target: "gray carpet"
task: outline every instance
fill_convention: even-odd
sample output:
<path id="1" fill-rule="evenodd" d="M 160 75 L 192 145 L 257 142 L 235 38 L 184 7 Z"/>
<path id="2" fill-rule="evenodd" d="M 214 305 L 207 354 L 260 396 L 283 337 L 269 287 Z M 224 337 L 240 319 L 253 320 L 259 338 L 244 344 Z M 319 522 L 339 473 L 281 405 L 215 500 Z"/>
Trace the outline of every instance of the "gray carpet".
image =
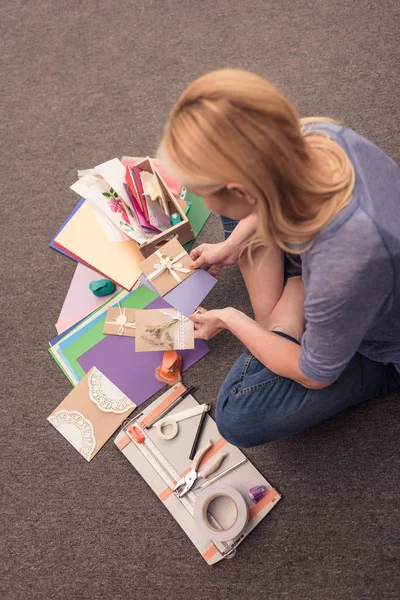
<path id="1" fill-rule="evenodd" d="M 272 600 L 390 599 L 398 597 L 398 475 L 399 395 L 372 401 L 346 412 L 297 437 L 246 452 L 254 463 L 282 493 L 284 499 L 240 548 L 235 559 L 209 568 L 163 506 L 110 441 L 89 465 L 44 420 L 70 390 L 70 385 L 47 352 L 47 342 L 55 333 L 54 326 L 75 267 L 72 261 L 47 248 L 49 240 L 77 201 L 69 189 L 78 168 L 86 168 L 118 155 L 154 153 L 169 109 L 183 87 L 202 72 L 221 66 L 238 66 L 256 70 L 280 85 L 296 102 L 303 114 L 325 114 L 339 118 L 378 144 L 399 162 L 399 1 L 337 0 L 240 0 L 154 0 L 140 1 L 15 0 L 1 3 L 1 147 L 2 191 L 0 250 L 2 284 L 1 423 L 0 596 L 5 600 L 112 600 L 163 598 L 268 598 Z M 196 399 L 214 401 L 220 384 L 240 350 L 240 344 L 225 333 L 211 343 L 212 353 L 187 373 L 186 383 L 197 386 Z M 207 301 L 208 307 L 226 305 L 227 299 L 246 312 L 250 307 L 238 271 L 225 271 Z M 200 239 L 221 240 L 219 221 L 211 219 Z"/>

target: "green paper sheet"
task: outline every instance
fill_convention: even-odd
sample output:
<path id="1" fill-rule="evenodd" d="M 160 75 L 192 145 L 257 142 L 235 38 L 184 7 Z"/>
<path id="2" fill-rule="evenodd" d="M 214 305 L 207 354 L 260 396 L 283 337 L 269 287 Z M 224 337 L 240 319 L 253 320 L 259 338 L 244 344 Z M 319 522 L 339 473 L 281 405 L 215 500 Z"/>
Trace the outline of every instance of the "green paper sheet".
<path id="1" fill-rule="evenodd" d="M 210 215 L 210 211 L 206 207 L 203 202 L 202 198 L 198 197 L 191 193 L 185 190 L 185 194 L 183 198 L 182 190 L 180 197 L 186 200 L 191 202 L 192 204 L 188 213 L 187 216 L 195 235 L 196 238 L 204 226 L 207 220 Z M 194 240 L 184 245 L 185 251 L 189 251 L 194 244 L 195 240 Z"/>
<path id="2" fill-rule="evenodd" d="M 159 296 L 144 285 L 142 285 L 132 292 L 121 291 L 91 314 L 65 336 L 50 348 L 49 351 L 52 356 L 74 387 L 85 374 L 77 359 L 86 352 L 103 339 L 105 336 L 102 332 L 107 311 L 110 306 L 115 306 L 119 302 L 121 307 L 141 309 L 145 307 Z"/>

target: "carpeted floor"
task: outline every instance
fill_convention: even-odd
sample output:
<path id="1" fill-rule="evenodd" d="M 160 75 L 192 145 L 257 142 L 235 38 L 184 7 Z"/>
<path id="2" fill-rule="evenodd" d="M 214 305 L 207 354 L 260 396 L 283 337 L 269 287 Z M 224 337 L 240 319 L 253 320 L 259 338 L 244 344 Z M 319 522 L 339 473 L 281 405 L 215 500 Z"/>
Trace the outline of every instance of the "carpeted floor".
<path id="1" fill-rule="evenodd" d="M 284 499 L 240 548 L 235 559 L 209 568 L 152 492 L 110 442 L 88 466 L 46 422 L 46 417 L 71 389 L 69 383 L 47 353 L 47 342 L 55 334 L 54 325 L 74 270 L 74 263 L 46 246 L 77 200 L 69 189 L 78 168 L 86 168 L 118 155 L 154 153 L 169 109 L 185 85 L 201 73 L 221 66 L 240 66 L 258 71 L 280 85 L 297 102 L 302 114 L 327 114 L 341 119 L 378 144 L 399 162 L 399 1 L 289 0 L 179 0 L 115 1 L 15 0 L 1 3 L 1 159 L 2 197 L 0 222 L 2 377 L 1 428 L 0 596 L 5 600 L 112 600 L 166 598 L 177 600 L 253 597 L 272 600 L 395 599 L 399 588 L 398 549 L 399 518 L 398 479 L 399 394 L 376 400 L 346 412 L 297 437 L 246 452 L 254 463 L 282 493 Z M 223 379 L 240 350 L 239 343 L 224 333 L 211 343 L 212 353 L 187 373 L 186 383 L 196 385 L 198 401 L 214 400 Z M 207 301 L 207 306 L 225 306 L 228 301 L 248 312 L 250 307 L 238 271 L 226 270 Z M 211 219 L 200 239 L 216 241 L 222 238 L 218 219 Z"/>

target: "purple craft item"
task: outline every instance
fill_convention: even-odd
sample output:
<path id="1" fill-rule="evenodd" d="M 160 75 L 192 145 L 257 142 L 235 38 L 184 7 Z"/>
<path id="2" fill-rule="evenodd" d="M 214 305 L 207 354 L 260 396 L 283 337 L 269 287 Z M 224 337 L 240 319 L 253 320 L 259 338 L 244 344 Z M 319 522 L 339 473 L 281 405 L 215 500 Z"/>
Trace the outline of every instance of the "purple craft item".
<path id="1" fill-rule="evenodd" d="M 263 485 L 260 485 L 250 488 L 248 494 L 250 499 L 255 503 L 256 503 L 264 497 L 267 492 L 267 487 Z"/>

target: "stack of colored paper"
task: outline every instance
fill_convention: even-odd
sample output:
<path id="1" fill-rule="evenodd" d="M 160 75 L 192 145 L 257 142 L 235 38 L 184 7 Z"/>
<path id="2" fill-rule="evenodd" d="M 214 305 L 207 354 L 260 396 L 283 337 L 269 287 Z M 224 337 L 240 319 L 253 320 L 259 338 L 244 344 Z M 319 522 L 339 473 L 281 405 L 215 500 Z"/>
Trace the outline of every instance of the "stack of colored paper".
<path id="1" fill-rule="evenodd" d="M 103 334 L 108 307 L 116 307 L 140 309 L 147 308 L 171 308 L 170 304 L 145 285 L 142 285 L 132 292 L 120 291 L 76 325 L 50 342 L 49 352 L 73 385 L 77 384 L 92 367 L 96 367 L 138 406 L 153 394 L 164 387 L 164 384 L 157 381 L 154 376 L 154 369 L 161 364 L 163 352 L 139 353 L 135 351 L 135 338 L 126 336 L 110 335 Z M 184 350 L 180 352 L 183 358 L 183 372 L 208 353 L 209 349 L 204 341 L 196 339 L 194 350 Z"/>

